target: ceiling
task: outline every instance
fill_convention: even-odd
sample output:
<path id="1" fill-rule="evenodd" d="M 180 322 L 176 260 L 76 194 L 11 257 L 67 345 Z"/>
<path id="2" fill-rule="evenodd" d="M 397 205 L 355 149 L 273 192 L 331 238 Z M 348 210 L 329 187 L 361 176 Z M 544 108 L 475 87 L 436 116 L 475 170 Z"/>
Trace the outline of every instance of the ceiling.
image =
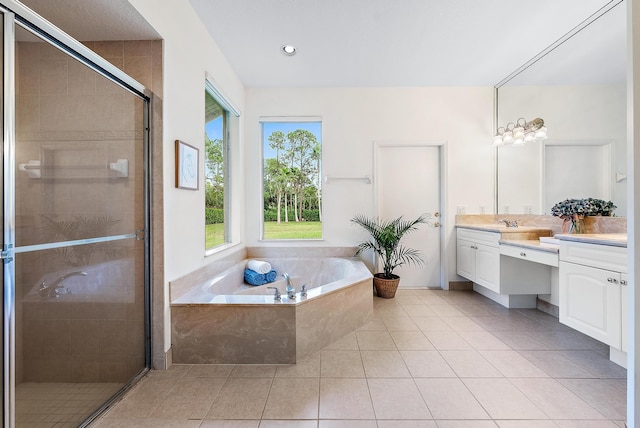
<path id="1" fill-rule="evenodd" d="M 25 5 L 30 8 L 79 41 L 136 40 L 149 40 L 160 39 L 160 36 L 127 0 L 19 0 Z"/>
<path id="2" fill-rule="evenodd" d="M 248 87 L 407 86 L 494 85 L 610 1 L 606 0 L 395 0 L 189 0 L 240 78 Z M 279 50 L 284 43 L 297 46 L 298 52 L 294 57 L 285 57 Z"/>
<path id="3" fill-rule="evenodd" d="M 619 0 L 378 0 L 188 0 L 246 87 L 314 87 L 439 86 L 494 85 L 602 7 L 621 1 Z M 79 40 L 156 39 L 160 37 L 127 0 L 22 0 L 25 4 Z M 284 56 L 279 49 L 284 44 L 293 44 L 299 52 L 293 57 Z"/>

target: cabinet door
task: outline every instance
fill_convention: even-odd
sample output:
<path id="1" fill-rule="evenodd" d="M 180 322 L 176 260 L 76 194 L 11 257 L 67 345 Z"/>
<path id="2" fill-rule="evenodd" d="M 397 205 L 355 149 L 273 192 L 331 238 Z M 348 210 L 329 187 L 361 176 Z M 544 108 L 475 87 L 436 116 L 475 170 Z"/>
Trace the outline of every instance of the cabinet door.
<path id="1" fill-rule="evenodd" d="M 627 352 L 628 344 L 628 340 L 627 336 L 628 332 L 628 295 L 627 274 L 622 274 L 621 277 L 621 345 L 620 349 L 625 352 Z"/>
<path id="2" fill-rule="evenodd" d="M 621 296 L 620 273 L 566 262 L 560 262 L 559 307 L 560 322 L 615 348 L 620 348 L 621 330 Z"/>
<path id="3" fill-rule="evenodd" d="M 475 252 L 476 254 L 475 262 L 476 270 L 476 277 L 475 282 L 497 293 L 500 293 L 500 252 L 499 248 L 480 244 L 475 244 L 476 248 Z"/>
<path id="4" fill-rule="evenodd" d="M 475 256 L 475 246 L 472 242 L 461 239 L 457 239 L 457 274 L 474 282 L 475 278 L 475 271 L 476 267 Z"/>

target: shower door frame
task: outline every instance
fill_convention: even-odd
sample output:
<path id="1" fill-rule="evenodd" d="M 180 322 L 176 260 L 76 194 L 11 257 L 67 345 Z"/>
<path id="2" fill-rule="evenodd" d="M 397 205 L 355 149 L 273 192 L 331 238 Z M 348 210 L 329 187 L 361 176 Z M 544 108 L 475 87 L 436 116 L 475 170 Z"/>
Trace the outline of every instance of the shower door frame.
<path id="1" fill-rule="evenodd" d="M 3 357 L 2 426 L 15 428 L 15 396 L 16 392 L 15 375 L 16 334 L 15 303 L 15 254 L 28 251 L 54 248 L 62 246 L 104 242 L 119 239 L 136 239 L 144 241 L 144 344 L 145 366 L 138 375 L 128 381 L 115 396 L 106 402 L 80 426 L 86 426 L 123 392 L 151 367 L 151 295 L 150 291 L 151 269 L 150 174 L 150 113 L 151 93 L 141 84 L 76 40 L 25 6 L 12 0 L 0 0 L 0 10 L 3 14 L 3 78 L 2 109 L 3 131 L 3 245 L 0 252 L 0 259 L 3 265 L 3 335 L 2 339 Z M 47 42 L 139 98 L 143 101 L 143 184 L 144 228 L 129 234 L 21 247 L 15 248 L 15 120 L 16 116 L 15 59 L 15 28 L 16 24 Z"/>

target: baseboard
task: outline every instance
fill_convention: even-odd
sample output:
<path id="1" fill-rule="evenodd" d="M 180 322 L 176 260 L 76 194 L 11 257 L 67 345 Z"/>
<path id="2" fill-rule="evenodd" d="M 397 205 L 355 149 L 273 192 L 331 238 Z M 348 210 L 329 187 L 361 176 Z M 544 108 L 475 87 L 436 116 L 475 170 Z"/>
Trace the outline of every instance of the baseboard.
<path id="1" fill-rule="evenodd" d="M 536 301 L 536 309 L 540 311 L 548 314 L 556 318 L 559 318 L 559 307 L 548 302 L 540 299 L 541 298 L 537 298 Z"/>
<path id="2" fill-rule="evenodd" d="M 473 282 L 469 281 L 450 281 L 449 284 L 449 290 L 454 291 L 469 291 L 473 290 Z"/>
<path id="3" fill-rule="evenodd" d="M 153 358 L 152 369 L 159 370 L 166 370 L 170 368 L 172 364 L 172 348 L 168 348 L 170 349 L 164 353 L 160 358 Z"/>

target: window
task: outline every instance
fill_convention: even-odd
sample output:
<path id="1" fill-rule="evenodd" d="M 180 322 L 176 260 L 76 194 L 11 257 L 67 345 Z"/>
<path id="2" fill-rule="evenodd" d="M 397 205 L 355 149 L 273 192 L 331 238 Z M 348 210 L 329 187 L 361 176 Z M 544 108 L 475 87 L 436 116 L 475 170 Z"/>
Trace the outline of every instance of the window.
<path id="1" fill-rule="evenodd" d="M 273 240 L 282 239 L 322 239 L 321 150 L 321 121 L 299 122 L 276 122 L 264 121 L 262 125 L 263 153 L 263 239 Z"/>
<path id="2" fill-rule="evenodd" d="M 205 249 L 207 250 L 229 242 L 228 225 L 228 199 L 229 162 L 228 155 L 229 150 L 228 139 L 228 111 L 217 102 L 208 85 L 205 91 L 205 217 Z"/>

